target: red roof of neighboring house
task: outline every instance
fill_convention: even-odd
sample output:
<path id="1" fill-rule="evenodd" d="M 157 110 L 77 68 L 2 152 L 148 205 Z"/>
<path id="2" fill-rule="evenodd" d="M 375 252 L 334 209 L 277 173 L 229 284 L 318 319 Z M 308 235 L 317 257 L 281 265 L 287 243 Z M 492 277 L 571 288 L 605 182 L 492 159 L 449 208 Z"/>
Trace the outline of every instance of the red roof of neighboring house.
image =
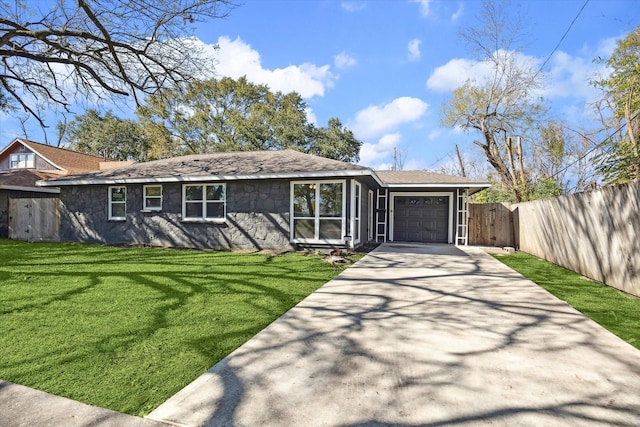
<path id="1" fill-rule="evenodd" d="M 83 173 L 116 167 L 133 163 L 131 162 L 122 162 L 106 161 L 102 158 L 44 144 L 24 139 L 16 139 L 0 151 L 0 159 L 6 154 L 13 152 L 15 147 L 19 145 L 24 146 L 48 163 L 53 165 L 53 169 L 13 169 L 6 171 L 0 171 L 0 189 L 24 189 L 28 187 L 36 188 L 35 182 L 72 174 Z"/>
<path id="2" fill-rule="evenodd" d="M 55 147 L 23 139 L 18 139 L 13 142 L 19 142 L 41 156 L 54 165 L 70 174 L 98 170 L 100 169 L 100 163 L 105 160 L 99 157 L 85 154 L 62 148 Z"/>

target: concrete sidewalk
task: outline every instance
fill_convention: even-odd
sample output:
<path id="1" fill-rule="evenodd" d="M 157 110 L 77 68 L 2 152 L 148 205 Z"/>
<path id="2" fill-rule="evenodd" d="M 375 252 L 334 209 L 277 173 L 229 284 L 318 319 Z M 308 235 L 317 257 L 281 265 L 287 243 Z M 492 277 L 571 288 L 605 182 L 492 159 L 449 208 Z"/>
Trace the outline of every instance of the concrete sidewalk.
<path id="1" fill-rule="evenodd" d="M 385 244 L 331 281 L 154 411 L 148 418 L 183 426 L 606 426 L 640 426 L 640 352 L 478 249 L 448 246 Z"/>
<path id="2" fill-rule="evenodd" d="M 102 408 L 89 405 L 76 401 L 47 393 L 27 387 L 0 380 L 0 426 L 5 427 L 139 427 L 159 427 L 166 426 L 166 424 L 124 414 Z"/>

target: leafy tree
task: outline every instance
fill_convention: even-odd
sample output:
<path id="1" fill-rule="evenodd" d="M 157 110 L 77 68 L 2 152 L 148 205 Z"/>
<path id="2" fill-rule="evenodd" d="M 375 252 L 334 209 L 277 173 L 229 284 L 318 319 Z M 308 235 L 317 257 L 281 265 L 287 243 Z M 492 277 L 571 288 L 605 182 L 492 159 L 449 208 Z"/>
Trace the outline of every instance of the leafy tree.
<path id="1" fill-rule="evenodd" d="M 173 155 L 200 153 L 220 151 L 236 151 L 266 149 L 289 145 L 296 141 L 304 141 L 306 121 L 304 109 L 305 105 L 300 96 L 294 93 L 286 95 L 271 93 L 266 85 L 258 85 L 251 83 L 244 77 L 236 80 L 227 77 L 220 80 L 193 81 L 188 85 L 185 93 L 175 90 L 170 90 L 150 96 L 145 104 L 138 108 L 137 113 L 141 123 L 147 129 L 165 129 L 176 142 Z"/>
<path id="2" fill-rule="evenodd" d="M 557 180 L 550 178 L 542 178 L 537 181 L 531 188 L 529 196 L 529 200 L 533 200 L 556 197 L 565 194 L 564 188 Z"/>
<path id="3" fill-rule="evenodd" d="M 492 2 L 484 2 L 480 26 L 467 29 L 461 36 L 480 54 L 480 59 L 492 72 L 484 79 L 469 79 L 459 88 L 455 89 L 448 103 L 444 105 L 441 121 L 444 126 L 460 128 L 478 133 L 482 138 L 473 142 L 482 149 L 484 155 L 512 196 L 512 200 L 516 202 L 527 200 L 529 177 L 525 162 L 526 148 L 522 138 L 510 138 L 509 135 L 527 136 L 544 117 L 546 113 L 546 108 L 542 100 L 534 98 L 534 91 L 540 87 L 542 76 L 532 63 L 525 60 L 513 47 L 520 31 L 519 20 L 508 17 L 503 5 L 498 6 Z"/>
<path id="4" fill-rule="evenodd" d="M 336 118 L 330 119 L 326 128 L 318 128 L 312 127 L 311 135 L 308 139 L 308 146 L 306 152 L 322 157 L 348 162 L 357 162 L 359 159 L 359 153 L 362 143 L 356 139 L 352 131 L 348 129 Z"/>
<path id="5" fill-rule="evenodd" d="M 609 143 L 601 159 L 600 170 L 608 183 L 617 183 L 640 180 L 640 25 L 624 39 L 619 41 L 615 50 L 606 63 L 611 68 L 611 74 L 606 78 L 594 83 L 605 92 L 605 97 L 609 100 L 613 110 L 613 126 L 621 131 L 613 132 L 608 139 Z"/>
<path id="6" fill-rule="evenodd" d="M 565 122 L 558 120 L 551 120 L 540 125 L 531 148 L 531 180 L 537 188 L 533 188 L 529 198 L 550 197 L 554 195 L 566 194 L 575 191 L 582 191 L 592 185 L 596 172 L 590 161 L 588 155 L 592 148 L 592 142 L 584 133 L 575 131 L 567 127 Z M 542 192 L 541 188 L 547 189 Z M 552 187 L 554 191 L 549 191 Z"/>
<path id="7" fill-rule="evenodd" d="M 474 203 L 508 203 L 513 202 L 512 194 L 509 188 L 496 176 L 496 172 L 492 172 L 488 174 L 489 183 L 490 181 L 492 186 L 473 195 L 472 199 Z"/>
<path id="8" fill-rule="evenodd" d="M 137 102 L 141 94 L 152 94 L 165 87 L 183 85 L 213 65 L 201 55 L 187 35 L 191 33 L 193 21 L 227 16 L 232 4 L 227 0 L 53 0 L 44 5 L 19 1 L 0 0 L 0 57 L 4 66 L 0 77 L 0 107 L 6 110 L 11 106 L 19 105 L 44 126 L 42 115 L 44 107 L 58 106 L 68 109 L 75 99 L 94 101 L 112 96 L 132 96 Z"/>
<path id="9" fill-rule="evenodd" d="M 102 116 L 95 110 L 89 110 L 86 114 L 77 117 L 66 126 L 64 138 L 70 149 L 80 152 L 97 156 L 111 160 L 125 160 L 144 161 L 148 159 L 148 153 L 151 144 L 151 140 L 138 123 L 132 120 L 121 119 L 108 112 Z"/>
<path id="10" fill-rule="evenodd" d="M 173 89 L 150 96 L 145 104 L 138 108 L 137 113 L 141 124 L 149 134 L 159 134 L 166 135 L 161 140 L 168 155 L 177 155 L 223 151 L 239 151 L 281 149 L 290 148 L 326 157 L 348 161 L 357 161 L 361 142 L 355 139 L 352 132 L 346 129 L 338 119 L 331 119 L 327 128 L 317 128 L 307 121 L 305 110 L 307 106 L 298 93 L 272 93 L 266 85 L 253 84 L 244 77 L 236 80 L 227 77 L 219 80 L 194 81 L 189 84 L 185 94 Z"/>

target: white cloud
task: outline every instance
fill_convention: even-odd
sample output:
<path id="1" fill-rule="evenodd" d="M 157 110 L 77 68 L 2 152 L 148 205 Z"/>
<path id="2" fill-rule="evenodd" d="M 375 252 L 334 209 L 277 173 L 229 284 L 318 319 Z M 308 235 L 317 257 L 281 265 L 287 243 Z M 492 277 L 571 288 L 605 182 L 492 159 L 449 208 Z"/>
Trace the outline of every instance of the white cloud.
<path id="1" fill-rule="evenodd" d="M 436 68 L 427 80 L 426 85 L 428 88 L 436 91 L 448 92 L 463 85 L 468 79 L 480 76 L 486 76 L 490 74 L 492 70 L 491 65 L 487 62 L 480 62 L 473 60 L 461 58 L 455 58 L 446 63 L 446 64 Z"/>
<path id="2" fill-rule="evenodd" d="M 393 129 L 402 124 L 413 122 L 423 116 L 430 105 L 417 98 L 407 97 L 399 97 L 384 105 L 380 106 L 370 106 L 358 112 L 353 122 L 350 126 L 357 138 L 366 139 L 380 135 Z"/>
<path id="3" fill-rule="evenodd" d="M 382 167 L 385 165 L 381 161 L 392 155 L 395 147 L 397 147 L 401 139 L 401 133 L 393 133 L 391 134 L 386 134 L 379 139 L 377 143 L 363 143 L 360 153 L 360 164 L 363 165 L 372 167 L 375 169 L 381 170 L 388 169 L 388 167 Z"/>
<path id="4" fill-rule="evenodd" d="M 216 74 L 236 79 L 243 76 L 253 83 L 266 84 L 273 90 L 285 93 L 296 91 L 304 98 L 310 98 L 314 96 L 323 96 L 327 87 L 332 87 L 336 76 L 331 73 L 329 65 L 318 66 L 314 64 L 308 63 L 297 65 L 290 65 L 284 68 L 278 68 L 271 70 L 263 68 L 259 53 L 238 37 L 234 40 L 222 35 L 218 40 L 219 49 L 215 50 L 212 46 L 208 46 L 212 56 L 218 61 L 215 70 Z"/>
<path id="5" fill-rule="evenodd" d="M 426 165 L 423 159 L 412 158 L 405 161 L 403 165 L 403 169 L 406 170 L 421 170 L 426 168 Z"/>
<path id="6" fill-rule="evenodd" d="M 348 12 L 357 12 L 362 10 L 366 8 L 366 3 L 361 1 L 344 1 L 341 3 L 341 7 Z"/>
<path id="7" fill-rule="evenodd" d="M 422 41 L 416 38 L 411 40 L 410 40 L 408 44 L 408 59 L 411 61 L 416 61 L 420 59 L 421 55 L 420 46 L 421 42 Z"/>
<path id="8" fill-rule="evenodd" d="M 446 64 L 436 68 L 427 80 L 426 84 L 427 88 L 437 91 L 445 92 L 449 92 L 461 86 L 468 80 L 472 80 L 478 82 L 483 82 L 491 78 L 494 74 L 495 67 L 492 61 L 480 61 L 462 58 L 455 58 L 446 63 Z M 523 69 L 535 69 L 540 61 L 537 57 L 526 55 L 516 52 L 499 51 L 494 55 L 508 55 Z"/>
<path id="9" fill-rule="evenodd" d="M 341 53 L 335 56 L 334 59 L 334 64 L 337 69 L 343 69 L 348 68 L 353 66 L 357 63 L 356 59 L 351 56 L 345 52 L 341 52 Z"/>
<path id="10" fill-rule="evenodd" d="M 412 0 L 413 3 L 418 3 L 420 6 L 420 12 L 422 17 L 426 17 L 429 16 L 430 12 L 430 6 L 431 0 Z"/>
<path id="11" fill-rule="evenodd" d="M 591 61 L 581 57 L 576 57 L 568 54 L 562 51 L 558 51 L 552 58 L 550 62 L 551 67 L 547 75 L 547 81 L 543 89 L 539 91 L 541 95 L 547 98 L 566 98 L 571 97 L 584 99 L 591 102 L 600 96 L 600 92 L 590 82 L 599 75 L 606 74 L 607 70 L 604 64 L 596 64 Z"/>
<path id="12" fill-rule="evenodd" d="M 435 129 L 430 132 L 429 131 L 428 138 L 430 140 L 434 140 L 438 139 L 445 133 L 443 129 Z"/>
<path id="13" fill-rule="evenodd" d="M 318 122 L 317 117 L 311 108 L 312 107 L 307 106 L 305 109 L 305 114 L 308 122 L 314 125 L 317 125 Z"/>
<path id="14" fill-rule="evenodd" d="M 601 57 L 608 58 L 612 55 L 617 46 L 618 41 L 624 38 L 624 36 L 617 37 L 607 38 L 599 41 L 596 51 L 596 55 Z M 591 54 L 588 51 L 587 54 Z"/>
<path id="15" fill-rule="evenodd" d="M 464 9 L 464 5 L 463 3 L 459 3 L 458 5 L 458 9 L 456 11 L 451 17 L 451 21 L 454 22 L 458 20 L 459 18 L 463 13 Z"/>

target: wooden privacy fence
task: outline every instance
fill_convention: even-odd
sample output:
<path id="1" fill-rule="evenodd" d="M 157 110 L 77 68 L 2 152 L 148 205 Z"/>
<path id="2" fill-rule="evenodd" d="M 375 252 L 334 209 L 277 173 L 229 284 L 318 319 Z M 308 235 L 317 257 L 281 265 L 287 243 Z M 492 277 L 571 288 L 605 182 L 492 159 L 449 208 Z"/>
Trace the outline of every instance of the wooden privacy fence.
<path id="1" fill-rule="evenodd" d="M 509 247 L 515 247 L 513 219 L 513 214 L 508 205 L 499 203 L 490 203 L 486 204 L 469 204 L 469 245 L 475 245 L 486 246 Z"/>
<path id="2" fill-rule="evenodd" d="M 510 205 L 502 204 L 469 204 L 469 244 L 488 246 L 511 246 L 579 273 L 585 276 L 636 296 L 640 295 L 640 181 L 576 194 Z"/>
<path id="3" fill-rule="evenodd" d="M 59 201 L 58 197 L 25 197 L 23 198 L 13 198 L 9 199 L 9 223 L 8 238 L 16 240 L 24 240 L 32 242 L 37 241 L 59 241 Z"/>
<path id="4" fill-rule="evenodd" d="M 640 191 L 640 181 L 576 194 L 512 205 L 519 249 L 580 273 L 585 276 L 640 297 Z"/>

